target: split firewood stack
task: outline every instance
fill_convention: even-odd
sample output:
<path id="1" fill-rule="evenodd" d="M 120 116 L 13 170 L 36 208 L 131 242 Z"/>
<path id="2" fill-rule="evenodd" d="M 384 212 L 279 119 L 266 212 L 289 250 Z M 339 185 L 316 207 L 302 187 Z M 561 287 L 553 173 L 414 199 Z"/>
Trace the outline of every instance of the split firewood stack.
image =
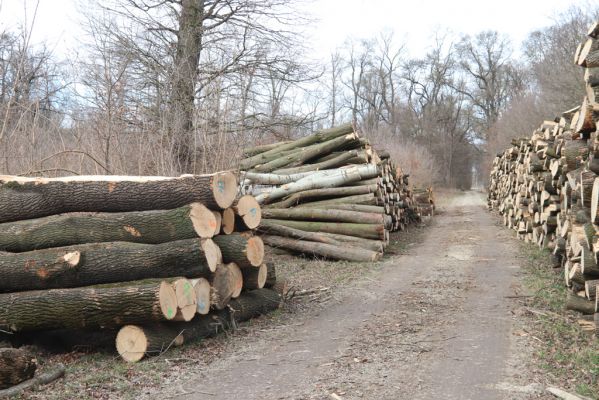
<path id="1" fill-rule="evenodd" d="M 599 300 L 597 296 L 599 280 L 599 141 L 597 129 L 599 117 L 599 64 L 599 22 L 588 31 L 589 39 L 577 49 L 574 61 L 585 69 L 586 96 L 580 106 L 565 112 L 553 121 L 545 121 L 533 134 L 531 138 L 512 139 L 512 146 L 494 159 L 490 179 L 488 199 L 489 208 L 497 210 L 503 215 L 504 224 L 517 232 L 519 238 L 551 250 L 557 267 L 563 267 L 565 284 L 569 288 L 566 307 L 584 314 L 599 313 Z M 595 314 L 596 328 L 599 334 L 599 315 Z"/>
<path id="2" fill-rule="evenodd" d="M 416 201 L 409 186 L 408 177 L 390 157 L 388 152 L 375 150 L 367 139 L 359 137 L 352 124 L 345 124 L 292 141 L 282 142 L 250 148 L 244 151 L 245 158 L 240 161 L 243 191 L 254 195 L 256 199 L 263 207 L 263 221 L 259 229 L 265 244 L 294 252 L 340 260 L 359 261 L 373 261 L 380 258 L 389 241 L 389 232 L 404 229 L 412 222 L 419 221 L 422 215 L 432 215 L 434 208 L 431 189 L 421 192 Z"/>
<path id="3" fill-rule="evenodd" d="M 136 361 L 161 349 L 218 331 L 223 327 L 225 318 L 245 319 L 278 306 L 278 294 L 264 288 L 270 274 L 270 287 L 275 279 L 274 267 L 268 268 L 264 262 L 264 244 L 254 233 L 261 220 L 260 206 L 251 195 L 238 196 L 238 178 L 231 171 L 208 175 L 185 175 L 178 177 L 81 176 L 58 178 L 31 178 L 0 176 L 0 321 L 0 329 L 15 334 L 34 331 L 120 329 L 116 339 L 117 350 L 125 360 Z M 149 332 L 146 345 L 142 345 L 140 337 Z"/>

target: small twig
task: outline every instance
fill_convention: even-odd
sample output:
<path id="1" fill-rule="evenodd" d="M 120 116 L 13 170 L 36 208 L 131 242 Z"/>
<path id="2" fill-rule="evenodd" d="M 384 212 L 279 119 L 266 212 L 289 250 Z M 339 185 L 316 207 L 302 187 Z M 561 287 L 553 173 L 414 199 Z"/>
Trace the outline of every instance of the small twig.
<path id="1" fill-rule="evenodd" d="M 67 172 L 74 175 L 80 175 L 80 174 L 72 170 L 64 168 L 51 168 L 49 169 L 44 169 L 31 171 L 24 173 L 16 175 L 18 176 L 39 175 L 39 174 L 47 172 Z"/>

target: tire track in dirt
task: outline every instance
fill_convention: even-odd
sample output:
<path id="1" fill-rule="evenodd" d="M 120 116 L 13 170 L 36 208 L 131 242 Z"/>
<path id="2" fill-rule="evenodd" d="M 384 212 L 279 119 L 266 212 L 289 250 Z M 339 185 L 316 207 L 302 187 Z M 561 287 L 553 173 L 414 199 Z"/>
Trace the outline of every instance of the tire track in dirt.
<path id="1" fill-rule="evenodd" d="M 457 196 L 434 221 L 432 228 L 422 243 L 414 246 L 409 255 L 391 257 L 380 271 L 338 292 L 339 300 L 317 314 L 307 317 L 299 315 L 294 325 L 282 326 L 260 335 L 255 341 L 247 341 L 233 352 L 216 361 L 183 386 L 185 394 L 177 399 L 330 399 L 333 393 L 343 399 L 491 399 L 517 398 L 518 394 L 496 389 L 510 377 L 508 365 L 513 353 L 510 340 L 512 325 L 509 299 L 517 262 L 513 242 L 492 222 L 492 216 L 485 211 L 481 193 L 467 192 Z"/>

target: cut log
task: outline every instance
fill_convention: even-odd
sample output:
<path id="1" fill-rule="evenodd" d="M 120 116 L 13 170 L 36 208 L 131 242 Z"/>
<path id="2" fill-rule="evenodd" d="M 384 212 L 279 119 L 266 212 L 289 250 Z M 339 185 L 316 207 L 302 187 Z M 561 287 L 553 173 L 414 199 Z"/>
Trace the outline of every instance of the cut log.
<path id="1" fill-rule="evenodd" d="M 116 347 L 117 351 L 123 360 L 130 362 L 135 362 L 139 361 L 145 356 L 154 356 L 159 355 L 166 351 L 172 346 L 179 346 L 183 344 L 183 337 L 174 328 L 167 325 L 149 325 L 145 326 L 127 325 L 121 328 L 116 337 Z"/>
<path id="2" fill-rule="evenodd" d="M 235 228 L 235 213 L 233 209 L 232 208 L 228 208 L 222 211 L 222 232 L 226 235 L 228 235 L 234 232 Z"/>
<path id="3" fill-rule="evenodd" d="M 305 231 L 314 232 L 325 232 L 360 237 L 368 239 L 372 239 L 385 240 L 385 229 L 383 224 L 369 224 L 347 223 L 325 222 L 301 221 L 297 221 L 273 219 L 268 219 L 269 223 L 285 226 Z M 222 247 L 218 241 L 220 248 L 222 249 Z"/>
<path id="4" fill-rule="evenodd" d="M 213 214 L 215 218 L 215 227 L 212 236 L 217 235 L 221 232 L 222 224 L 222 213 L 219 211 L 212 211 Z"/>
<path id="5" fill-rule="evenodd" d="M 380 203 L 379 202 L 374 193 L 369 193 L 371 194 L 366 194 L 334 198 L 326 200 L 314 201 L 300 204 L 296 207 L 301 208 L 333 208 L 339 205 L 370 205 L 374 206 Z"/>
<path id="6" fill-rule="evenodd" d="M 266 288 L 273 288 L 277 282 L 276 271 L 275 263 L 269 262 L 267 264 L 266 262 L 267 270 L 267 275 L 264 286 Z"/>
<path id="7" fill-rule="evenodd" d="M 569 291 L 567 292 L 566 309 L 576 311 L 586 315 L 591 315 L 595 313 L 595 303 L 582 297 L 579 296 Z"/>
<path id="8" fill-rule="evenodd" d="M 190 280 L 183 278 L 177 278 L 172 284 L 173 288 L 175 291 L 177 302 L 177 312 L 173 320 L 176 321 L 190 321 L 195 315 L 197 311 L 197 302 L 194 288 L 192 283 Z"/>
<path id="9" fill-rule="evenodd" d="M 156 210 L 136 212 L 116 213 L 74 213 L 0 224 L 0 250 L 15 252 L 21 252 L 54 247 L 59 247 L 78 244 L 121 241 L 139 243 L 155 244 L 184 239 L 199 237 L 209 238 L 213 236 L 216 222 L 213 213 L 200 203 L 194 203 L 172 210 Z"/>
<path id="10" fill-rule="evenodd" d="M 585 294 L 587 299 L 590 300 L 595 300 L 597 294 L 596 289 L 597 289 L 597 285 L 599 285 L 599 279 L 595 279 L 597 280 L 590 280 L 585 282 Z"/>
<path id="11" fill-rule="evenodd" d="M 18 384 L 33 377 L 37 367 L 37 360 L 30 354 L 24 350 L 12 348 L 0 348 L 0 389 L 4 389 Z"/>
<path id="12" fill-rule="evenodd" d="M 242 274 L 238 266 L 233 263 L 219 265 L 213 275 L 211 283 L 211 303 L 216 308 L 220 310 L 224 309 L 234 295 L 241 292 L 243 285 L 243 279 Z"/>
<path id="13" fill-rule="evenodd" d="M 153 245 L 126 242 L 96 243 L 65 247 L 45 249 L 22 253 L 0 253 L 0 291 L 4 292 L 56 288 L 78 287 L 99 284 L 139 280 L 149 278 L 162 278 L 181 276 L 193 278 L 200 277 L 209 277 L 218 264 L 222 262 L 222 256 L 218 247 L 211 239 L 187 239 L 178 241 Z"/>
<path id="14" fill-rule="evenodd" d="M 285 144 L 291 143 L 293 141 L 283 141 L 281 142 L 277 142 L 269 144 L 259 145 L 251 148 L 245 149 L 242 152 L 245 157 L 249 157 L 266 152 L 267 151 L 274 149 Z"/>
<path id="15" fill-rule="evenodd" d="M 339 167 L 343 165 L 347 165 L 351 159 L 358 157 L 363 163 L 367 163 L 365 151 L 352 150 L 337 154 L 333 157 L 322 161 L 301 166 L 281 169 L 273 171 L 274 174 L 284 175 L 301 173 L 327 169 Z"/>
<path id="16" fill-rule="evenodd" d="M 230 307 L 204 316 L 199 316 L 187 323 L 181 322 L 140 326 L 124 326 L 117 336 L 116 344 L 118 352 L 125 361 L 136 362 L 147 356 L 153 356 L 161 354 L 171 348 L 200 339 L 210 337 L 226 330 L 236 328 L 236 323 L 245 321 L 272 311 L 278 308 L 281 302 L 281 297 L 276 291 L 269 289 L 260 289 L 245 293 L 239 298 L 231 301 Z"/>
<path id="17" fill-rule="evenodd" d="M 207 315 L 210 309 L 210 301 L 211 289 L 210 284 L 208 280 L 204 278 L 199 278 L 197 279 L 192 279 L 191 282 L 195 293 L 196 303 L 197 307 L 196 312 L 201 315 Z"/>
<path id="18" fill-rule="evenodd" d="M 0 294 L 0 329 L 13 332 L 56 329 L 96 328 L 170 320 L 175 317 L 177 309 L 176 293 L 168 282 L 155 283 L 123 282 L 120 287 L 104 285 L 80 288 L 43 290 L 14 293 Z"/>
<path id="19" fill-rule="evenodd" d="M 237 218 L 238 224 L 248 229 L 254 229 L 259 226 L 261 219 L 261 207 L 253 196 L 249 195 L 245 195 L 237 199 L 232 206 L 232 208 Z"/>
<path id="20" fill-rule="evenodd" d="M 260 237 L 255 236 L 245 233 L 232 233 L 234 234 L 217 236 L 213 239 L 220 249 L 225 263 L 233 262 L 241 268 L 259 267 L 263 263 L 264 257 L 264 246 Z"/>
<path id="21" fill-rule="evenodd" d="M 241 270 L 243 277 L 243 289 L 249 290 L 260 289 L 264 287 L 267 278 L 268 270 L 266 264 L 262 264 L 259 268 L 246 268 Z"/>
<path id="22" fill-rule="evenodd" d="M 210 208 L 220 209 L 229 207 L 235 199 L 238 187 L 236 176 L 228 171 L 211 175 L 183 175 L 177 178 L 155 177 L 85 176 L 59 178 L 29 178 L 10 176 L 0 176 L 0 222 L 8 222 L 70 212 L 92 211 L 107 212 L 139 211 L 178 208 L 190 203 L 199 202 Z"/>
<path id="23" fill-rule="evenodd" d="M 335 245 L 305 241 L 270 235 L 263 235 L 262 238 L 265 243 L 271 246 L 283 248 L 311 256 L 318 256 L 332 259 L 341 260 L 367 262 L 372 262 L 380 259 L 380 254 L 369 250 L 353 248 L 346 246 L 342 247 Z"/>

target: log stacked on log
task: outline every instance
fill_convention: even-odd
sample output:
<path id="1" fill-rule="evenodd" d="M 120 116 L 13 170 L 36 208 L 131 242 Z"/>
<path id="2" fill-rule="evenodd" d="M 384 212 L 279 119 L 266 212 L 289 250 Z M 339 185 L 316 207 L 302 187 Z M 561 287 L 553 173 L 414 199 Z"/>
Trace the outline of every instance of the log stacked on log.
<path id="1" fill-rule="evenodd" d="M 214 309 L 218 315 L 228 311 L 227 306 L 245 290 L 262 289 L 267 281 L 268 269 L 264 262 L 264 247 L 261 237 L 253 235 L 261 220 L 261 208 L 252 195 L 238 196 L 238 177 L 229 171 L 208 175 L 185 175 L 177 178 L 157 177 L 90 176 L 47 179 L 0 176 L 0 330 L 17 333 L 33 331 L 111 328 L 111 332 L 123 326 L 144 326 L 169 321 L 177 329 Z M 261 301 L 254 301 L 255 307 L 260 308 Z"/>
<path id="2" fill-rule="evenodd" d="M 416 197 L 408 185 L 408 177 L 385 151 L 376 151 L 366 139 L 359 137 L 352 124 L 344 124 L 297 140 L 250 148 L 244 151 L 245 158 L 240 161 L 244 192 L 253 194 L 262 207 L 263 222 L 259 229 L 266 244 L 294 252 L 334 259 L 354 261 L 373 261 L 380 258 L 389 241 L 389 232 L 405 229 L 407 225 L 418 220 L 424 215 L 433 215 L 434 205 L 431 189 L 419 190 Z"/>
<path id="3" fill-rule="evenodd" d="M 599 140 L 597 128 L 599 121 L 599 88 L 599 79 L 596 79 L 599 56 L 599 32 L 596 28 L 599 24 L 595 24 L 589 32 L 589 39 L 576 51 L 575 62 L 585 68 L 586 95 L 580 106 L 565 112 L 553 121 L 545 121 L 533 133 L 531 138 L 520 138 L 512 140 L 512 146 L 494 159 L 490 178 L 488 198 L 489 208 L 499 211 L 505 225 L 515 230 L 519 238 L 551 250 L 556 267 L 563 268 L 565 284 L 569 289 L 565 307 L 587 314 L 599 313 L 599 297 L 597 297 L 599 278 Z"/>

